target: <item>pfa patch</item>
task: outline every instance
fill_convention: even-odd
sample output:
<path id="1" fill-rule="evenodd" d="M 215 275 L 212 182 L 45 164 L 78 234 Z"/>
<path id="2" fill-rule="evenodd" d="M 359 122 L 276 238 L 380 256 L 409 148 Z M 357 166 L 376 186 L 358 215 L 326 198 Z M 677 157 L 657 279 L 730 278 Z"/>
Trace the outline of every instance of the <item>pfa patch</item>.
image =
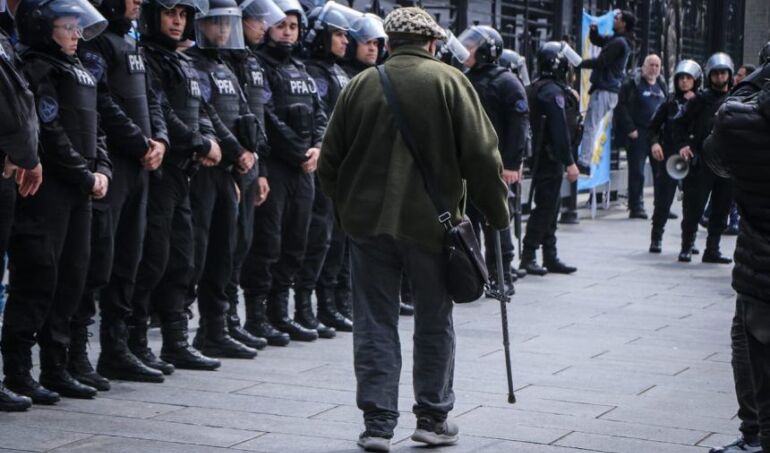
<path id="1" fill-rule="evenodd" d="M 318 92 L 321 97 L 324 98 L 327 96 L 329 89 L 328 82 L 325 80 L 321 78 L 314 78 L 313 80 L 315 83 Z"/>
<path id="2" fill-rule="evenodd" d="M 564 96 L 560 95 L 558 95 L 555 97 L 555 101 L 557 105 L 560 109 L 564 109 L 565 105 L 565 100 Z"/>
<path id="3" fill-rule="evenodd" d="M 38 114 L 41 121 L 45 123 L 49 123 L 58 117 L 59 107 L 58 102 L 52 97 L 48 96 L 44 96 L 39 99 L 38 104 Z"/>
<path id="4" fill-rule="evenodd" d="M 521 99 L 516 102 L 515 107 L 516 112 L 520 113 L 524 113 L 528 112 L 528 104 L 526 100 L 525 99 Z"/>

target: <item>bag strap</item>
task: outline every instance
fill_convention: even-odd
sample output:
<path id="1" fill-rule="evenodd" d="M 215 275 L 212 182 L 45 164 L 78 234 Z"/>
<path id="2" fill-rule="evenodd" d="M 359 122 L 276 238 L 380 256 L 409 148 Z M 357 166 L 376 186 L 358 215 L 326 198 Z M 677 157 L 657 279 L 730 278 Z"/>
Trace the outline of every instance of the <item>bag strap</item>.
<path id="1" fill-rule="evenodd" d="M 438 221 L 448 230 L 452 228 L 451 219 L 451 215 L 445 203 L 436 187 L 435 180 L 425 163 L 422 156 L 418 153 L 414 137 L 410 128 L 404 117 L 394 91 L 390 80 L 385 70 L 384 65 L 378 65 L 377 67 L 386 100 L 390 108 L 392 115 L 404 141 L 423 179 L 426 190 L 438 214 Z"/>

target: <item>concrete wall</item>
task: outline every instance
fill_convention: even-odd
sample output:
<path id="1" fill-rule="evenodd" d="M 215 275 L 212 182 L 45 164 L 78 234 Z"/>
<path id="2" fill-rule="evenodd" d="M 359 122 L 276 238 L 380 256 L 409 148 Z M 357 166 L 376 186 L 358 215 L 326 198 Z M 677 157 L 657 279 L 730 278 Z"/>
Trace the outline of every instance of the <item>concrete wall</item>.
<path id="1" fill-rule="evenodd" d="M 745 63 L 757 64 L 757 56 L 759 51 L 770 38 L 770 1 L 766 0 L 746 0 L 745 18 L 744 41 L 743 46 Z"/>

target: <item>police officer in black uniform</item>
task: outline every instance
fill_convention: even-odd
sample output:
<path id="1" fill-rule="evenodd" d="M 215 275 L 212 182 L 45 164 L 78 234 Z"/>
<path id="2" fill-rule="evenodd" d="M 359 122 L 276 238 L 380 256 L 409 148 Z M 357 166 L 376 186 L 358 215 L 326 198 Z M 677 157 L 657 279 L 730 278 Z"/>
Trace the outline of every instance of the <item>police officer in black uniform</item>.
<path id="1" fill-rule="evenodd" d="M 509 49 L 504 49 L 499 60 L 499 65 L 513 72 L 524 86 L 528 86 L 530 83 L 529 73 L 526 64 L 526 60 L 516 51 Z"/>
<path id="2" fill-rule="evenodd" d="M 295 295 L 295 321 L 307 328 L 316 329 L 322 339 L 335 337 L 335 330 L 352 332 L 352 320 L 346 318 L 337 310 L 335 298 L 336 279 L 342 267 L 344 258 L 344 248 L 337 247 L 331 255 L 329 253 L 335 222 L 331 200 L 319 190 L 315 192 L 315 197 L 306 253 L 302 268 L 298 274 L 294 285 Z M 348 45 L 347 33 L 351 23 L 360 18 L 363 14 L 330 1 L 323 7 L 317 7 L 310 12 L 308 31 L 303 39 L 306 50 L 310 57 L 305 62 L 309 74 L 313 77 L 327 117 L 331 115 L 338 96 L 349 81 L 348 74 L 337 64 L 345 56 Z M 313 314 L 311 299 L 314 288 L 316 292 L 318 307 L 318 318 Z M 322 272 L 325 276 L 321 282 Z"/>
<path id="3" fill-rule="evenodd" d="M 654 194 L 654 209 L 652 219 L 651 241 L 649 249 L 650 253 L 662 253 L 662 238 L 677 188 L 678 182 L 669 175 L 666 169 L 666 162 L 672 156 L 678 154 L 679 149 L 674 137 L 674 124 L 682 113 L 688 100 L 695 96 L 700 86 L 702 78 L 702 71 L 699 65 L 693 60 L 684 60 L 676 65 L 674 76 L 674 91 L 657 109 L 650 123 L 648 130 L 651 146 L 651 162 L 655 187 Z"/>
<path id="4" fill-rule="evenodd" d="M 156 358 L 147 346 L 146 329 L 129 329 L 129 325 L 142 322 L 147 323 L 147 319 L 129 319 L 132 312 L 132 293 L 140 258 L 146 224 L 148 172 L 158 168 L 169 142 L 164 117 L 156 94 L 149 90 L 144 60 L 133 37 L 129 34 L 133 20 L 138 19 L 141 3 L 136 0 L 105 0 L 97 7 L 109 22 L 107 30 L 98 37 L 82 44 L 77 51 L 82 62 L 97 81 L 98 107 L 101 128 L 106 134 L 107 146 L 113 166 L 113 179 L 107 197 L 93 202 L 91 257 L 85 294 L 72 323 L 72 345 L 70 349 L 69 368 L 75 379 L 103 391 L 111 388 L 106 378 L 135 381 L 163 382 L 162 373 L 170 374 L 174 367 Z M 95 296 L 98 291 L 101 319 L 101 350 L 98 367 L 105 375 L 95 372 L 88 359 L 86 346 L 88 342 L 88 325 L 92 324 L 95 313 Z"/>
<path id="5" fill-rule="evenodd" d="M 24 69 L 34 93 L 41 124 L 40 146 L 41 160 L 46 169 L 46 178 L 35 197 L 19 199 L 10 245 L 10 293 L 0 342 L 5 374 L 5 385 L 16 393 L 29 396 L 35 404 L 55 404 L 60 396 L 91 399 L 97 393 L 95 388 L 81 384 L 67 372 L 70 321 L 82 297 L 90 252 L 91 198 L 104 198 L 108 189 L 111 167 L 97 123 L 97 96 L 96 81 L 82 65 L 76 54 L 79 40 L 93 38 L 106 28 L 107 21 L 85 0 L 63 0 L 45 1 L 29 0 L 21 3 L 17 11 L 19 36 L 22 43 L 29 47 L 24 56 Z M 36 341 L 40 347 L 40 384 L 31 377 L 31 349 Z"/>
<path id="6" fill-rule="evenodd" d="M 571 152 L 577 129 L 574 119 L 578 117 L 576 104 L 566 83 L 569 64 L 566 54 L 569 46 L 565 43 L 552 41 L 543 45 L 537 55 L 539 77 L 528 89 L 530 117 L 535 142 L 533 146 L 533 176 L 532 181 L 535 206 L 528 219 L 519 268 L 526 270 L 528 274 L 544 275 L 548 272 L 570 274 L 577 269 L 558 260 L 555 235 L 561 195 L 561 186 L 566 166 L 567 178 L 571 183 L 577 179 L 579 172 Z M 543 245 L 543 268 L 536 263 L 536 250 Z"/>
<path id="7" fill-rule="evenodd" d="M 239 190 L 236 178 L 251 172 L 256 163 L 257 118 L 250 112 L 237 78 L 219 54 L 225 50 L 244 49 L 244 38 L 242 30 L 241 11 L 235 0 L 210 0 L 208 13 L 197 15 L 195 25 L 196 35 L 195 46 L 187 51 L 198 74 L 203 100 L 211 109 L 208 114 L 213 120 L 217 138 L 222 149 L 222 159 L 217 166 L 202 169 L 192 178 L 191 189 L 195 251 L 195 275 L 192 283 L 197 285 L 198 306 L 200 314 L 200 323 L 193 345 L 207 356 L 253 359 L 258 351 L 230 337 L 225 318 L 229 306 L 226 288 L 232 276 L 232 265 L 235 248 Z"/>
<path id="8" fill-rule="evenodd" d="M 290 340 L 288 334 L 277 330 L 263 317 L 255 316 L 257 306 L 253 304 L 245 304 L 246 322 L 242 327 L 237 307 L 242 266 L 253 240 L 255 207 L 263 204 L 269 195 L 269 186 L 267 164 L 269 149 L 264 131 L 265 105 L 271 103 L 264 67 L 256 55 L 256 48 L 263 42 L 266 29 L 278 23 L 286 17 L 282 10 L 271 0 L 240 0 L 239 7 L 242 12 L 243 31 L 246 48 L 242 50 L 232 50 L 225 53 L 224 58 L 239 80 L 243 92 L 250 111 L 256 118 L 258 129 L 257 153 L 259 157 L 258 164 L 249 172 L 239 178 L 239 185 L 241 194 L 238 215 L 236 249 L 233 258 L 233 273 L 227 288 L 229 307 L 227 318 L 229 332 L 232 337 L 248 346 L 259 349 L 264 348 L 265 342 L 272 346 L 285 346 Z"/>
<path id="9" fill-rule="evenodd" d="M 716 53 L 710 57 L 705 66 L 704 89 L 688 101 L 675 127 L 675 139 L 679 147 L 679 155 L 690 162 L 690 172 L 684 180 L 683 219 L 681 224 L 682 232 L 682 245 L 678 260 L 682 262 L 690 262 L 698 228 L 698 223 L 710 194 L 711 198 L 711 208 L 706 245 L 702 258 L 703 263 L 730 264 L 732 260 L 722 255 L 719 248 L 721 236 L 727 225 L 727 218 L 732 202 L 732 186 L 729 179 L 717 176 L 708 166 L 701 162 L 699 154 L 705 140 L 711 132 L 715 114 L 725 98 L 731 86 L 734 67 L 732 60 L 726 53 Z"/>
<path id="10" fill-rule="evenodd" d="M 494 126 L 499 139 L 499 148 L 503 163 L 503 178 L 509 186 L 519 182 L 523 156 L 526 149 L 529 130 L 529 109 L 525 89 L 516 76 L 510 71 L 498 65 L 498 60 L 503 52 L 503 41 L 501 35 L 490 26 L 475 25 L 464 31 L 458 39 L 468 51 L 468 55 L 463 63 L 468 69 L 466 75 L 476 90 L 487 114 Z M 472 199 L 467 212 L 478 234 L 482 228 L 484 232 L 487 267 L 491 276 L 496 276 L 495 251 L 494 241 L 497 231 L 487 226 L 485 220 L 478 210 L 474 208 Z M 501 242 L 503 257 L 504 282 L 499 282 L 493 277 L 492 285 L 504 284 L 507 295 L 512 295 L 514 291 L 513 282 L 515 277 L 510 268 L 514 255 L 514 248 L 510 228 L 501 231 Z"/>
<path id="11" fill-rule="evenodd" d="M 221 158 L 221 151 L 203 101 L 197 73 L 188 57 L 176 50 L 181 42 L 192 37 L 194 13 L 207 11 L 208 2 L 195 0 L 152 0 L 143 5 L 141 17 L 141 44 L 145 56 L 152 89 L 161 96 L 171 146 L 164 157 L 162 167 L 150 180 L 147 215 L 147 230 L 133 300 L 134 318 L 147 319 L 151 307 L 159 314 L 163 339 L 161 359 L 177 368 L 212 370 L 221 366 L 219 361 L 202 355 L 188 344 L 188 319 L 185 311 L 186 297 L 191 284 L 194 268 L 193 235 L 190 202 L 190 177 L 201 163 L 206 168 L 218 164 Z"/>
<path id="12" fill-rule="evenodd" d="M 266 130 L 271 149 L 268 167 L 271 183 L 271 192 L 266 202 L 255 210 L 254 240 L 242 270 L 241 281 L 247 306 L 255 305 L 254 322 L 259 324 L 264 316 L 266 303 L 270 322 L 278 329 L 289 334 L 291 339 L 299 341 L 315 341 L 318 337 L 318 331 L 301 326 L 289 317 L 288 306 L 289 290 L 302 264 L 306 247 L 314 194 L 314 175 L 320 150 L 320 144 L 327 120 L 315 84 L 302 63 L 293 55 L 299 44 L 306 19 L 301 5 L 295 0 L 278 0 L 277 4 L 287 16 L 282 22 L 268 29 L 266 43 L 258 52 L 266 73 L 273 105 L 266 105 Z"/>

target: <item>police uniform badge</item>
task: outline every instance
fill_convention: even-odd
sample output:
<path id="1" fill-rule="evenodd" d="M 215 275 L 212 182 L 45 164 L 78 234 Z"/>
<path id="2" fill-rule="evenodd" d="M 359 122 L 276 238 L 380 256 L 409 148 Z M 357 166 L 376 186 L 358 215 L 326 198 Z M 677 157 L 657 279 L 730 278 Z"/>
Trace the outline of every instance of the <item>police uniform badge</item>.
<path id="1" fill-rule="evenodd" d="M 49 123 L 58 117 L 59 106 L 57 101 L 53 97 L 47 96 L 42 96 L 38 102 L 38 113 L 40 120 L 44 123 Z"/>

